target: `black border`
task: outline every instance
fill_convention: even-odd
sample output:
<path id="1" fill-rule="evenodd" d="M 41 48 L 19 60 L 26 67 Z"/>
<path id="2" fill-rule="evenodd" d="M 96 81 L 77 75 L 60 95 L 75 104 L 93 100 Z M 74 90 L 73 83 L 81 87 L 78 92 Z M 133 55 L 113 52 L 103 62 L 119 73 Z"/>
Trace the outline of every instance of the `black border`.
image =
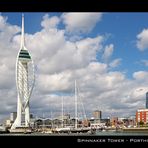
<path id="1" fill-rule="evenodd" d="M 86 12 L 96 11 L 103 12 L 129 12 L 133 11 L 143 12 L 147 12 L 148 10 L 148 1 L 146 0 L 0 0 L 0 9 L 1 13 L 3 11 L 11 12 L 9 11 L 18 12 L 35 12 L 33 11 L 43 12 Z"/>
<path id="2" fill-rule="evenodd" d="M 148 136 L 69 136 L 71 135 L 65 136 L 50 136 L 50 133 L 49 136 L 44 136 L 46 135 L 40 136 L 32 136 L 28 135 L 20 136 L 0 136 L 1 141 L 0 139 L 1 145 L 2 145 L 6 147 L 8 146 L 11 147 L 29 147 L 34 146 L 43 148 L 44 146 L 49 147 L 58 145 L 60 146 L 65 145 L 69 145 L 73 146 L 78 145 L 111 145 L 109 146 L 120 145 L 124 146 L 127 145 L 135 146 L 140 145 L 147 145 L 148 143 Z"/>
<path id="3" fill-rule="evenodd" d="M 19 0 L 0 0 L 0 12 L 147 12 L 148 10 L 148 1 L 144 0 L 72 0 Z M 8 136 L 0 135 L 0 143 L 6 147 L 8 146 L 15 147 L 33 146 L 40 147 L 46 146 L 47 147 L 51 147 L 51 145 L 72 145 L 70 146 L 77 145 L 104 145 L 109 144 L 110 146 L 115 145 L 127 145 L 125 144 L 135 145 L 148 144 L 148 142 L 130 142 L 130 139 L 148 139 L 148 136 L 49 136 L 32 136 L 28 135 L 20 136 Z M 119 140 L 123 138 L 124 142 L 108 142 L 108 139 Z M 83 139 L 94 140 L 94 142 L 90 141 L 91 142 L 78 142 L 78 139 L 82 140 Z M 106 142 L 95 142 L 96 139 L 105 139 Z"/>

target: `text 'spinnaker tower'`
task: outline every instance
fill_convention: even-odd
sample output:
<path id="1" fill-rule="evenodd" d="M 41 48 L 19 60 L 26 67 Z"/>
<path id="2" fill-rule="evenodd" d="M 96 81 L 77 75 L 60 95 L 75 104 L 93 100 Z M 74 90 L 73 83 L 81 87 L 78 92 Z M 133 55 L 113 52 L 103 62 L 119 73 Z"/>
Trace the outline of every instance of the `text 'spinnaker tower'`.
<path id="1" fill-rule="evenodd" d="M 24 15 L 22 15 L 22 22 L 21 47 L 18 53 L 18 55 L 16 61 L 16 78 L 17 94 L 18 92 L 17 99 L 17 115 L 16 119 L 11 128 L 12 129 L 14 129 L 18 127 L 29 127 L 30 119 L 29 102 L 30 97 L 34 86 L 35 79 L 34 70 L 34 66 L 33 61 L 30 54 L 25 46 L 24 28 Z"/>

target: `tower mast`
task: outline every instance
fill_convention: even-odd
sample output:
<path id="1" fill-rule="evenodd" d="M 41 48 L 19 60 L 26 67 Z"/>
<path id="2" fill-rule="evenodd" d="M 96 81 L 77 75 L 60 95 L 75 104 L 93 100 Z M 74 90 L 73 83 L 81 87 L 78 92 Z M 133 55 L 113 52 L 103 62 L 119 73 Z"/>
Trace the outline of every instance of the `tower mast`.
<path id="1" fill-rule="evenodd" d="M 22 25 L 21 38 L 21 49 L 23 49 L 25 44 L 24 29 L 24 14 L 22 14 Z"/>
<path id="2" fill-rule="evenodd" d="M 75 129 L 77 129 L 77 118 L 78 120 L 77 113 L 77 84 L 75 79 Z"/>
<path id="3" fill-rule="evenodd" d="M 17 115 L 16 119 L 11 128 L 11 129 L 15 129 L 15 128 L 24 126 L 24 123 L 26 127 L 29 127 L 30 119 L 30 114 L 29 101 L 34 85 L 35 80 L 34 73 L 34 66 L 33 61 L 26 47 L 25 46 L 24 26 L 24 14 L 22 14 L 22 21 L 21 44 L 16 61 L 16 83 L 18 96 L 17 103 Z M 22 118 L 23 115 L 25 115 L 25 124 Z"/>

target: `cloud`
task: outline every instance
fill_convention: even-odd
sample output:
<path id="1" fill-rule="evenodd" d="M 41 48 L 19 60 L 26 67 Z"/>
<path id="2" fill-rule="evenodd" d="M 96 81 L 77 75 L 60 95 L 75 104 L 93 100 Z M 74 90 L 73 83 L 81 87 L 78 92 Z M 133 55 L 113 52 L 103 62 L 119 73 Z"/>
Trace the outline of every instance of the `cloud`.
<path id="1" fill-rule="evenodd" d="M 95 60 L 97 60 L 95 56 L 97 51 L 99 51 L 102 47 L 103 36 L 98 36 L 94 38 L 88 38 L 82 39 L 76 42 L 76 43 L 69 41 L 65 40 L 64 32 L 60 30 L 56 30 L 50 29 L 49 31 L 45 31 L 43 30 L 39 33 L 35 34 L 33 38 L 28 36 L 28 49 L 36 50 L 35 57 L 36 58 L 41 60 L 37 64 L 40 71 L 47 74 L 52 73 L 59 72 L 66 69 L 70 69 L 83 67 L 87 65 L 90 61 Z"/>
<path id="2" fill-rule="evenodd" d="M 134 72 L 133 75 L 134 78 L 139 81 L 147 81 L 148 82 L 147 76 L 148 78 L 148 72 L 146 71 L 137 71 L 139 72 Z"/>
<path id="3" fill-rule="evenodd" d="M 123 59 L 119 58 L 114 60 L 108 65 L 112 68 L 118 67 L 121 63 L 121 60 Z"/>
<path id="4" fill-rule="evenodd" d="M 102 59 L 106 62 L 107 62 L 113 53 L 114 49 L 114 45 L 112 44 L 105 46 L 104 52 L 102 56 Z"/>
<path id="5" fill-rule="evenodd" d="M 64 13 L 61 18 L 63 19 L 63 22 L 66 26 L 66 31 L 70 33 L 87 33 L 89 32 L 95 27 L 96 23 L 100 21 L 102 17 L 102 13 L 84 13 L 80 12 L 82 13 Z"/>
<path id="6" fill-rule="evenodd" d="M 0 87 L 0 102 L 1 106 L 0 111 L 0 120 L 3 121 L 5 120 L 3 119 L 9 118 L 9 113 L 15 110 L 16 110 L 16 93 L 15 76 L 15 66 L 16 58 L 15 60 L 17 53 L 17 49 L 19 49 L 19 45 L 18 44 L 13 42 L 13 40 L 21 30 L 19 26 L 15 25 L 12 25 L 7 22 L 7 17 L 0 15 L 0 53 L 1 51 L 0 58 L 0 82 L 1 80 Z"/>
<path id="7" fill-rule="evenodd" d="M 143 31 L 137 35 L 137 40 L 138 38 L 137 43 L 138 44 L 136 44 L 138 49 L 141 51 L 143 51 L 147 49 L 148 47 L 148 29 L 143 29 Z"/>
<path id="8" fill-rule="evenodd" d="M 60 21 L 60 18 L 56 16 L 54 16 L 50 18 L 48 14 L 47 14 L 43 16 L 43 21 L 41 22 L 41 26 L 47 29 L 52 28 L 56 28 Z"/>
<path id="9" fill-rule="evenodd" d="M 15 80 L 14 73 L 12 70 L 14 69 L 15 65 L 15 55 L 17 52 L 14 47 L 14 45 L 12 41 L 16 34 L 20 32 L 20 27 L 16 26 L 17 25 L 12 25 L 8 23 L 7 22 L 7 17 L 2 17 L 4 16 L 0 15 L 0 52 L 1 50 L 0 59 L 0 82 L 1 80 L 0 87 L 2 89 L 6 89 L 11 88 L 12 84 L 14 84 Z"/>
<path id="10" fill-rule="evenodd" d="M 91 74 L 98 73 L 102 74 L 103 73 L 107 70 L 107 65 L 102 63 L 92 62 L 94 63 L 90 63 L 87 67 L 77 69 L 73 69 L 65 70 L 57 74 L 57 73 L 49 75 L 48 74 L 42 75 L 39 76 L 39 86 L 42 91 L 46 92 L 67 91 L 65 90 L 69 91 L 73 89 L 74 88 L 72 88 L 74 84 L 71 83 L 74 83 L 75 79 L 79 79 L 79 77 L 81 78 L 83 74 L 85 80 L 85 76 L 87 76 L 86 78 L 86 79 L 91 77 Z M 87 75 L 87 71 L 89 74 Z"/>
<path id="11" fill-rule="evenodd" d="M 7 21 L 7 17 L 2 17 L 4 16 L 0 15 L 0 28 L 1 30 L 5 28 L 5 25 L 7 25 L 6 22 Z"/>

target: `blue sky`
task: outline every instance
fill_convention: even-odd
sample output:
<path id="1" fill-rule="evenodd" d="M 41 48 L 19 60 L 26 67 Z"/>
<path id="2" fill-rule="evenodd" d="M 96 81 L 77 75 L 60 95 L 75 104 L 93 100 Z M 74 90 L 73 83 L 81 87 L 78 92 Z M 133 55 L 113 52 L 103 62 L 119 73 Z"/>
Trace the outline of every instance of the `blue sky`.
<path id="1" fill-rule="evenodd" d="M 31 111 L 34 113 L 38 113 L 42 110 L 48 113 L 50 108 L 58 114 L 60 105 L 59 100 L 61 94 L 65 94 L 66 105 L 72 109 L 73 105 L 72 100 L 68 99 L 68 94 L 71 94 L 74 84 L 74 80 L 77 79 L 82 91 L 86 108 L 86 112 L 91 116 L 91 112 L 96 109 L 102 110 L 104 117 L 110 116 L 110 110 L 112 115 L 121 116 L 119 115 L 128 116 L 133 115 L 137 109 L 145 107 L 145 94 L 148 90 L 148 18 L 148 13 L 124 13 L 111 12 L 97 13 L 47 13 L 39 12 L 25 13 L 25 35 L 26 45 L 31 54 L 37 68 L 36 77 L 36 85 L 32 95 L 31 102 L 32 106 Z M 15 70 L 15 59 L 20 46 L 21 13 L 0 13 L 0 51 L 4 51 L 1 58 L 0 75 L 1 75 L 0 94 L 1 98 L 8 98 L 6 101 L 0 100 L 3 106 L 8 105 L 8 107 L 2 110 L 6 110 L 6 114 L 15 111 L 16 105 Z M 4 93 L 10 91 L 10 94 Z M 48 107 L 49 101 L 51 103 Z"/>
<path id="2" fill-rule="evenodd" d="M 103 14 L 103 16 L 102 20 L 96 24 L 96 25 L 92 31 L 86 34 L 82 34 L 83 37 L 94 37 L 97 35 L 109 35 L 109 36 L 105 43 L 106 44 L 114 43 L 115 49 L 115 50 L 111 58 L 113 59 L 116 58 L 122 58 L 122 63 L 118 69 L 119 70 L 128 71 L 127 76 L 127 77 L 131 78 L 133 72 L 136 71 L 141 70 L 145 70 L 147 67 L 142 64 L 137 63 L 142 59 L 147 59 L 148 53 L 148 51 L 140 52 L 137 48 L 136 46 L 137 34 L 141 32 L 143 29 L 148 27 L 148 21 L 146 21 L 148 18 L 148 13 L 143 13 L 133 12 L 127 13 L 129 12 L 119 12 L 121 13 L 116 12 L 112 13 L 107 12 Z M 41 30 L 42 28 L 40 23 L 45 13 L 41 12 L 40 13 L 36 12 L 37 13 L 24 13 L 25 15 L 25 22 L 26 26 L 25 29 L 26 33 L 30 33 L 33 34 L 36 32 Z M 8 16 L 8 22 L 11 24 L 17 24 L 19 27 L 21 24 L 21 13 L 2 13 L 3 16 Z M 55 16 L 60 16 L 63 14 L 61 13 L 48 13 L 50 17 Z M 61 22 L 58 27 L 63 29 L 63 25 Z"/>

